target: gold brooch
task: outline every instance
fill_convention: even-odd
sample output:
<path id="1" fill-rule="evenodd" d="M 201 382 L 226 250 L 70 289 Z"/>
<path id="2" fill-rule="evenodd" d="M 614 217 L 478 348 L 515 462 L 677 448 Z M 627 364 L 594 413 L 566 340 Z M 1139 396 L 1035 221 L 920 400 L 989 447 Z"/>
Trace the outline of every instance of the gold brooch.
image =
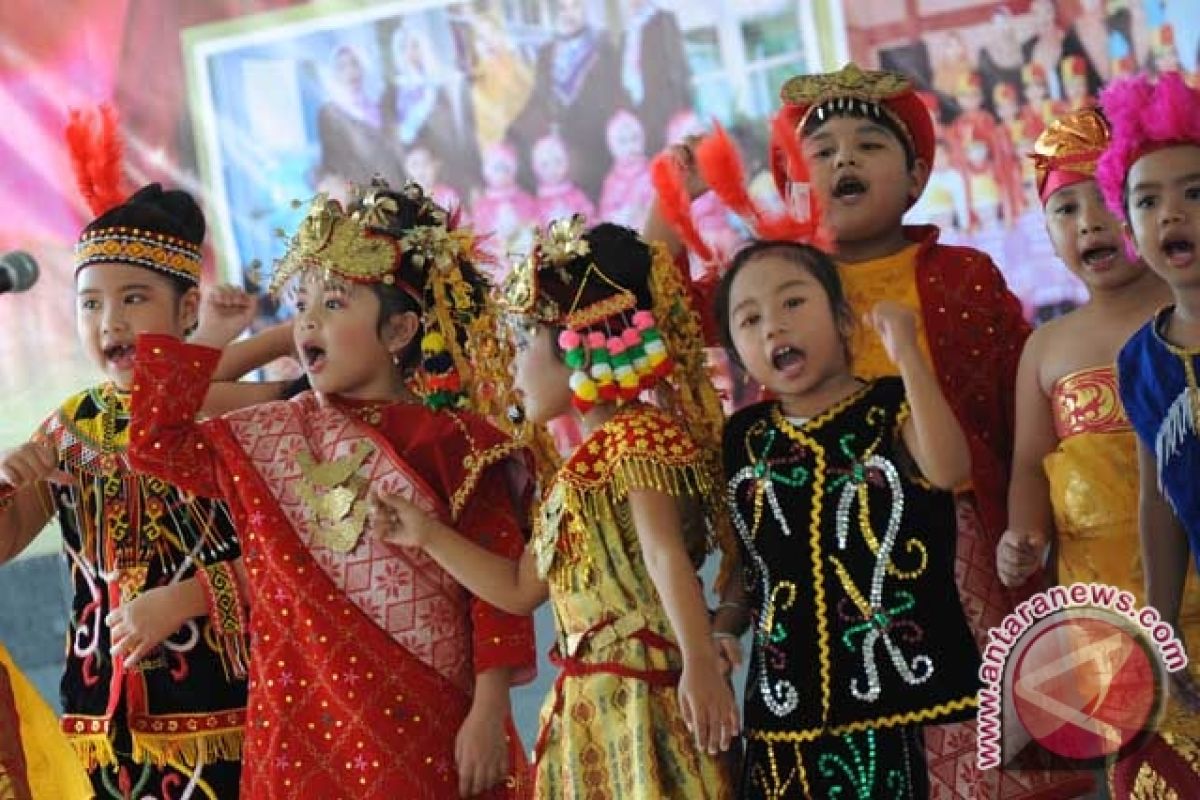
<path id="1" fill-rule="evenodd" d="M 349 455 L 327 462 L 316 462 L 309 453 L 303 452 L 296 455 L 302 473 L 297 492 L 311 517 L 310 529 L 314 543 L 340 553 L 350 552 L 357 547 L 365 525 L 369 504 L 360 496 L 369 482 L 357 473 L 374 449 L 367 441 L 360 441 Z"/>

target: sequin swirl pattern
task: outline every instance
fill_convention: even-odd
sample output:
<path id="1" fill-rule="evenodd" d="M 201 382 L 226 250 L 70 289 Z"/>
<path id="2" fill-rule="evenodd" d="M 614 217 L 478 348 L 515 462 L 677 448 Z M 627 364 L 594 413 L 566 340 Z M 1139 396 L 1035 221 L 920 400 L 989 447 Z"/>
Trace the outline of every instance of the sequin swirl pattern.
<path id="1" fill-rule="evenodd" d="M 791 533 L 773 487 L 773 480 L 778 480 L 790 486 L 801 487 L 809 480 L 808 470 L 799 465 L 785 471 L 774 469 L 768 457 L 779 433 L 775 430 L 768 430 L 761 455 L 750 454 L 752 463 L 735 474 L 728 484 L 727 495 L 734 526 L 753 563 L 752 570 L 758 581 L 764 600 L 755 628 L 752 646 L 759 651 L 757 683 L 764 703 L 777 717 L 785 717 L 793 712 L 799 704 L 799 693 L 792 682 L 779 678 L 772 682 L 768 672 L 768 655 L 776 663 L 783 655 L 774 651 L 773 644 L 787 634 L 784 625 L 775 619 L 777 612 L 786 612 L 795 601 L 796 587 L 788 581 L 773 587 L 767 564 L 755 547 L 754 537 L 762 517 L 763 497 L 767 500 L 785 535 L 790 537 Z M 737 495 L 746 483 L 752 484 L 754 519 L 750 525 L 741 513 Z M 776 597 L 781 593 L 788 594 L 783 603 L 777 603 Z"/>

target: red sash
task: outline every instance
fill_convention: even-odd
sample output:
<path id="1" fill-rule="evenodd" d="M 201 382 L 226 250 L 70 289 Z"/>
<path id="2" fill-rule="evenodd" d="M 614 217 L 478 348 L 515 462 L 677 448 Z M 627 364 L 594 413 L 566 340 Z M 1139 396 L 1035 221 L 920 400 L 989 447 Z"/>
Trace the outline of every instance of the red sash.
<path id="1" fill-rule="evenodd" d="M 416 653 L 397 632 L 405 604 L 398 602 L 382 610 L 368 601 L 372 582 L 388 571 L 409 577 L 412 640 L 420 645 L 425 628 L 456 634 L 462 626 L 465 675 L 470 676 L 469 618 L 463 590 L 439 569 L 428 569 L 423 555 L 376 543 L 367 532 L 350 553 L 339 553 L 315 543 L 306 510 L 296 491 L 301 472 L 296 456 L 306 452 L 324 464 L 344 456 L 367 437 L 376 447 L 358 471 L 375 485 L 400 492 L 431 512 L 443 512 L 433 493 L 373 431 L 306 395 L 289 404 L 272 404 L 233 415 L 214 427 L 214 442 L 231 471 L 242 520 L 244 557 L 251 577 L 253 642 L 242 794 L 253 798 L 338 797 L 438 799 L 458 796 L 453 742 L 470 706 L 469 685 L 464 686 L 459 668 L 444 675 L 435 667 L 443 639 L 433 641 L 435 652 Z M 482 795 L 491 799 L 527 796 L 527 768 L 520 742 L 509 721 L 510 785 Z M 442 616 L 422 619 L 412 611 L 425 601 Z M 460 596 L 457 618 L 446 614 Z"/>

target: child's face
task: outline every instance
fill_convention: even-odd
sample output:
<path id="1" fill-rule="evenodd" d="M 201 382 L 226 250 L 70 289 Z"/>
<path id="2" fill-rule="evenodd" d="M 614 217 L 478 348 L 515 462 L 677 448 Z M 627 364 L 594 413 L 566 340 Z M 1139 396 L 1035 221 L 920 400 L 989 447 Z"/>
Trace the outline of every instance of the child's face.
<path id="1" fill-rule="evenodd" d="M 1092 180 L 1066 186 L 1052 194 L 1045 205 L 1045 215 L 1047 230 L 1056 254 L 1068 268 L 1091 288 L 1115 288 L 1126 284 L 1141 274 L 1145 266 L 1127 259 L 1121 236 L 1120 221 L 1107 208 L 1096 182 Z"/>
<path id="2" fill-rule="evenodd" d="M 1196 247 L 1200 240 L 1200 145 L 1182 145 L 1156 150 L 1138 159 L 1132 166 L 1127 177 L 1129 227 L 1142 258 L 1172 287 L 1183 288 L 1200 287 L 1200 265 L 1197 261 Z"/>
<path id="3" fill-rule="evenodd" d="M 1024 89 L 1027 102 L 1031 105 L 1037 105 L 1043 102 L 1047 96 L 1047 90 L 1045 85 L 1036 81 L 1032 81 L 1025 84 Z"/>
<path id="4" fill-rule="evenodd" d="M 627 116 L 618 121 L 609 131 L 608 142 L 611 154 L 618 161 L 624 161 L 645 156 L 645 144 L 644 135 L 640 124 L 631 116 Z"/>
<path id="5" fill-rule="evenodd" d="M 487 155 L 484 165 L 484 177 L 489 187 L 500 188 L 509 186 L 514 182 L 516 170 L 516 162 L 510 153 L 501 149 L 493 149 Z"/>
<path id="6" fill-rule="evenodd" d="M 428 191 L 433 189 L 437 179 L 437 162 L 425 147 L 419 147 L 409 151 L 405 158 L 404 167 L 409 178 L 424 187 Z"/>
<path id="7" fill-rule="evenodd" d="M 535 174 L 540 182 L 550 184 L 559 183 L 566 179 L 568 170 L 568 162 L 567 155 L 561 143 L 555 140 L 544 140 L 535 147 L 533 155 L 533 166 Z"/>
<path id="8" fill-rule="evenodd" d="M 907 167 L 904 146 L 889 130 L 867 119 L 851 117 L 833 117 L 803 141 L 803 151 L 810 167 L 812 183 L 827 222 L 840 242 L 853 242 L 877 237 L 898 226 L 910 200 L 918 195 L 924 184 L 927 168 L 919 160 L 911 170 Z"/>
<path id="9" fill-rule="evenodd" d="M 180 337 L 197 322 L 198 290 L 190 289 L 180 298 L 170 279 L 150 269 L 126 264 L 107 263 L 88 266 L 80 272 L 76 280 L 77 302 L 76 324 L 79 338 L 88 356 L 119 389 L 131 389 L 136 335 L 143 333 L 167 334 Z"/>
<path id="10" fill-rule="evenodd" d="M 1002 99 L 997 104 L 997 114 L 1000 119 L 1007 123 L 1011 123 L 1017 118 L 1018 108 L 1017 104 L 1015 100 L 1007 99 Z"/>
<path id="11" fill-rule="evenodd" d="M 1077 100 L 1086 97 L 1088 92 L 1088 83 L 1086 77 L 1071 77 L 1064 82 L 1064 92 L 1067 97 L 1072 100 Z"/>
<path id="12" fill-rule="evenodd" d="M 513 334 L 515 342 L 514 385 L 520 395 L 526 418 L 534 424 L 544 424 L 570 411 L 572 394 L 569 384 L 571 371 L 556 354 L 550 327 L 539 324 L 532 326 L 516 321 L 513 325 Z"/>
<path id="13" fill-rule="evenodd" d="M 730 334 L 736 351 L 750 377 L 781 399 L 809 393 L 830 379 L 848 371 L 842 337 L 826 292 L 809 271 L 790 260 L 767 252 L 744 265 L 730 286 L 729 317 Z"/>
<path id="14" fill-rule="evenodd" d="M 349 398 L 369 400 L 387 399 L 393 396 L 396 373 L 389 344 L 399 351 L 408 340 L 398 341 L 391 321 L 379 332 L 380 300 L 369 288 L 332 277 L 327 279 L 320 271 L 314 269 L 303 274 L 296 285 L 295 294 L 296 315 L 293 330 L 294 340 L 301 363 L 314 389 L 323 393 L 341 395 Z"/>

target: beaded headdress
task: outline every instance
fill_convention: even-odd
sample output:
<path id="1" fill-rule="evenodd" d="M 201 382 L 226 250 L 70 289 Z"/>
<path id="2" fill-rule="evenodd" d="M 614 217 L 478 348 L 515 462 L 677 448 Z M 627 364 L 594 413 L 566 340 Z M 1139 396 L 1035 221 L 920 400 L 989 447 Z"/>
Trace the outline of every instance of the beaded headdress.
<path id="1" fill-rule="evenodd" d="M 201 278 L 203 225 L 202 214 L 189 195 L 186 200 L 191 217 L 198 219 L 198 225 L 190 226 L 189 235 L 178 235 L 184 229 L 174 224 L 170 208 L 157 202 L 164 194 L 161 190 L 141 191 L 128 199 L 123 188 L 122 145 L 119 134 L 119 120 L 115 107 L 105 104 L 93 109 L 71 109 L 65 133 L 73 169 L 80 191 L 96 219 L 84 231 L 74 248 L 75 273 L 91 265 L 107 263 L 126 264 L 153 269 L 196 286 Z"/>
<path id="2" fill-rule="evenodd" d="M 718 394 L 708 372 L 700 314 L 691 306 L 692 289 L 664 245 L 646 243 L 650 250 L 650 267 L 646 282 L 651 306 L 640 308 L 636 292 L 614 279 L 594 257 L 581 215 L 556 221 L 536 234 L 533 252 L 513 269 L 502 287 L 500 307 L 509 317 L 562 329 L 558 341 L 565 362 L 571 370 L 572 405 L 582 412 L 601 402 L 626 403 L 653 389 L 657 405 L 682 423 L 706 455 L 705 471 L 719 481 L 721 436 L 724 417 Z M 713 536 L 725 548 L 730 541 L 727 519 L 717 518 Z M 546 290 L 553 283 L 558 292 Z"/>
<path id="3" fill-rule="evenodd" d="M 1109 142 L 1109 125 L 1099 111 L 1089 108 L 1065 114 L 1056 119 L 1038 136 L 1030 156 L 1034 164 L 1036 183 L 1041 201 L 1044 205 L 1051 195 L 1062 188 L 1094 178 L 1098 161 Z"/>
<path id="4" fill-rule="evenodd" d="M 417 183 L 408 183 L 398 194 L 379 178 L 363 189 L 351 212 L 321 193 L 310 202 L 308 211 L 288 243 L 285 255 L 278 261 L 268 288 L 276 294 L 294 277 L 311 269 L 357 284 L 381 284 L 395 286 L 416 301 L 421 310 L 423 368 L 414 379 L 414 388 L 430 408 L 468 408 L 497 420 L 503 417 L 510 395 L 507 356 L 493 345 L 496 320 L 488 283 L 474 265 L 480 257 L 472 230 L 456 226 L 454 218 L 427 196 Z M 401 199 L 417 206 L 416 221 L 401 232 L 397 221 Z"/>

